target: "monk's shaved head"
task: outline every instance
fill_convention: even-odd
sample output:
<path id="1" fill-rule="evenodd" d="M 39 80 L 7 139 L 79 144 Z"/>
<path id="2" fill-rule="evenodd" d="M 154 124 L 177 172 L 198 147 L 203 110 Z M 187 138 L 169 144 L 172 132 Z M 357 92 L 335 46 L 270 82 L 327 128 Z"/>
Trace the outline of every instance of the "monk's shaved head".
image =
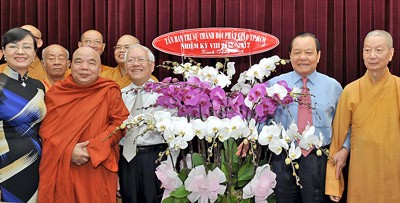
<path id="1" fill-rule="evenodd" d="M 37 45 L 38 49 L 39 48 L 43 46 L 42 34 L 40 30 L 39 29 L 32 25 L 24 25 L 20 27 L 22 28 L 29 31 L 34 35 Z"/>
<path id="2" fill-rule="evenodd" d="M 98 79 L 100 72 L 101 66 L 101 62 L 99 54 L 93 49 L 89 47 L 79 47 L 73 54 L 73 56 L 71 66 L 71 73 L 73 77 L 74 82 L 80 85 L 88 85 L 94 83 Z"/>

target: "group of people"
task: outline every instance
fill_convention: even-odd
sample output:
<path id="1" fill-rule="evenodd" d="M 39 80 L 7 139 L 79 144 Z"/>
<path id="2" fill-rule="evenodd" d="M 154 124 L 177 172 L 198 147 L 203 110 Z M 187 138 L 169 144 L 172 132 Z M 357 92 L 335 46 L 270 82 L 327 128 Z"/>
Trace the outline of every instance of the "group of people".
<path id="1" fill-rule="evenodd" d="M 310 152 L 302 154 L 298 161 L 299 165 L 298 173 L 302 187 L 297 186 L 295 178 L 292 174 L 292 168 L 284 162 L 284 155 L 272 157 L 271 165 L 277 176 L 277 184 L 275 189 L 276 199 L 278 203 L 302 202 L 306 203 L 317 202 L 340 202 L 345 185 L 342 171 L 350 154 L 347 185 L 347 202 L 351 203 L 368 202 L 375 203 L 400 202 L 400 194 L 396 191 L 400 186 L 400 153 L 396 150 L 396 144 L 400 142 L 400 78 L 391 74 L 388 67 L 394 53 L 393 40 L 388 32 L 381 30 L 375 30 L 368 33 L 364 39 L 363 52 L 364 64 L 367 70 L 363 77 L 347 85 L 343 90 L 336 80 L 316 71 L 321 52 L 318 40 L 315 36 L 309 33 L 300 34 L 293 39 L 289 47 L 291 64 L 294 70 L 271 79 L 269 83 L 273 84 L 280 80 L 285 80 L 289 86 L 301 87 L 313 96 L 310 103 L 314 109 L 308 108 L 309 114 L 300 108 L 303 104 L 293 104 L 288 107 L 292 117 L 289 115 L 288 111 L 279 108 L 274 118 L 277 122 L 281 122 L 286 128 L 290 125 L 291 118 L 295 118 L 301 133 L 300 123 L 304 122 L 304 118 L 308 118 L 305 122 L 315 126 L 317 134 L 322 133 L 323 137 L 322 148 L 329 149 L 329 159 L 326 155 L 318 156 L 314 148 Z"/>
<path id="2" fill-rule="evenodd" d="M 40 31 L 31 24 L 8 30 L 2 37 L 0 58 L 5 58 L 6 63 L 0 66 L 0 183 L 1 201 L 10 202 L 116 202 L 116 196 L 121 194 L 122 202 L 146 203 L 161 202 L 162 190 L 155 174 L 156 162 L 159 153 L 167 147 L 159 134 L 150 131 L 138 138 L 136 129 L 111 133 L 127 119 L 144 111 L 151 112 L 158 95 L 154 93 L 142 91 L 144 83 L 157 80 L 152 74 L 155 67 L 155 59 L 151 50 L 144 46 L 132 35 L 122 35 L 114 47 L 114 55 L 118 66 L 114 68 L 103 65 L 100 59 L 105 47 L 101 33 L 95 30 L 89 30 L 83 33 L 70 61 L 68 49 L 56 44 L 50 45 L 42 50 L 42 61 L 35 54 L 43 45 Z M 319 41 L 313 34 L 303 33 L 294 37 L 289 48 L 293 71 L 270 79 L 270 85 L 284 79 L 290 86 L 301 87 L 313 96 L 310 102 L 316 106 L 312 109 L 304 109 L 301 104 L 294 103 L 289 106 L 290 116 L 286 110 L 278 108 L 274 119 L 287 127 L 294 117 L 296 122 L 306 122 L 315 126 L 317 132 L 324 136 L 322 148 L 329 149 L 331 160 L 326 155 L 318 156 L 313 149 L 300 157 L 298 173 L 303 187 L 297 187 L 291 166 L 284 164 L 285 155 L 272 156 L 271 166 L 277 175 L 276 200 L 279 203 L 340 201 L 344 188 L 342 170 L 350 153 L 347 202 L 400 202 L 400 194 L 396 191 L 400 186 L 400 157 L 395 145 L 400 142 L 400 79 L 390 74 L 388 66 L 394 54 L 393 41 L 389 32 L 379 30 L 369 32 L 364 40 L 363 57 L 367 71 L 363 77 L 342 88 L 336 80 L 316 71 L 321 52 Z"/>
<path id="3" fill-rule="evenodd" d="M 135 91 L 127 91 L 122 95 L 121 90 L 141 86 L 148 81 L 158 81 L 152 74 L 154 70 L 154 56 L 148 48 L 139 44 L 139 40 L 130 35 L 125 35 L 120 38 L 114 48 L 118 65 L 115 69 L 101 64 L 100 56 L 105 48 L 102 36 L 97 30 L 89 30 L 82 34 L 78 49 L 74 51 L 70 61 L 68 49 L 56 44 L 50 45 L 42 50 L 42 61 L 36 56 L 36 52 L 43 44 L 40 31 L 31 24 L 11 29 L 3 35 L 1 46 L 5 61 L 0 67 L 0 185 L 1 201 L 8 202 L 116 202 L 119 191 L 124 202 L 161 202 L 162 190 L 154 172 L 156 167 L 155 157 L 165 146 L 159 136 L 153 135 L 144 135 L 142 141 L 138 140 L 136 156 L 129 161 L 121 162 L 123 152 L 119 145 L 128 146 L 120 139 L 135 132 L 114 131 L 129 117 L 129 111 L 132 107 L 132 101 L 139 93 Z M 153 94 L 142 91 L 144 107 L 149 106 L 155 101 Z M 141 166 L 143 170 L 135 170 Z M 149 164 L 154 169 L 148 169 Z M 150 107 L 145 111 L 151 111 Z M 155 160 L 149 162 L 150 158 Z M 143 162 L 146 166 L 142 167 Z"/>

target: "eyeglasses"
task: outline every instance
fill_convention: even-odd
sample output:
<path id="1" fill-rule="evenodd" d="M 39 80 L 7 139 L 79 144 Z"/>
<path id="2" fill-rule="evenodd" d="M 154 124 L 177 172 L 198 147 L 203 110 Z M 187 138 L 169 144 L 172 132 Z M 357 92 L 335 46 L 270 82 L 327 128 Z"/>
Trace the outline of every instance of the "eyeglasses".
<path id="1" fill-rule="evenodd" d="M 147 61 L 152 62 L 148 59 L 144 58 L 131 58 L 127 59 L 126 63 L 129 64 L 135 64 L 133 63 L 137 62 L 141 64 L 143 64 L 147 62 Z"/>
<path id="2" fill-rule="evenodd" d="M 10 44 L 6 46 L 6 49 L 11 50 L 9 51 L 15 52 L 19 50 L 21 48 L 24 52 L 33 51 L 34 49 L 33 45 L 27 44 L 23 44 L 21 47 L 16 44 Z"/>
<path id="3" fill-rule="evenodd" d="M 116 45 L 118 46 L 114 46 L 113 49 L 116 50 L 123 50 L 121 49 L 128 50 L 130 46 L 131 45 L 126 45 L 122 46 L 120 45 Z"/>
<path id="4" fill-rule="evenodd" d="M 104 43 L 102 41 L 96 40 L 84 40 L 83 43 L 85 46 L 91 45 L 98 46 L 98 45 Z"/>

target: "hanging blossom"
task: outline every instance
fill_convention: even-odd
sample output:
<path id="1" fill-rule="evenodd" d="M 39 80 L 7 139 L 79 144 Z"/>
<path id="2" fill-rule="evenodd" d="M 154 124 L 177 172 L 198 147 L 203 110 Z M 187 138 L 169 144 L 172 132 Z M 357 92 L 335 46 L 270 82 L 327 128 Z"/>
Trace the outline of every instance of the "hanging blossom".
<path id="1" fill-rule="evenodd" d="M 226 178 L 225 175 L 218 167 L 211 171 L 208 171 L 208 175 L 203 164 L 192 169 L 184 183 L 186 190 L 192 193 L 187 196 L 190 202 L 208 203 L 210 201 L 211 203 L 215 202 L 218 198 L 218 194 L 225 194 L 226 186 L 220 184 L 226 182 Z"/>
<path id="2" fill-rule="evenodd" d="M 267 202 L 267 198 L 273 193 L 273 188 L 275 188 L 276 184 L 276 174 L 271 171 L 269 166 L 270 165 L 266 164 L 265 165 L 258 167 L 257 167 L 255 176 L 253 178 L 243 189 L 243 199 L 247 199 L 253 197 L 255 197 L 255 201 L 256 203 Z"/>
<path id="3" fill-rule="evenodd" d="M 169 161 L 162 161 L 158 167 L 157 166 L 155 174 L 160 181 L 161 183 L 161 187 L 163 187 L 164 191 L 162 199 L 169 197 L 171 192 L 183 185 L 183 183 L 178 176 L 178 173 L 175 172 L 174 169 Z"/>

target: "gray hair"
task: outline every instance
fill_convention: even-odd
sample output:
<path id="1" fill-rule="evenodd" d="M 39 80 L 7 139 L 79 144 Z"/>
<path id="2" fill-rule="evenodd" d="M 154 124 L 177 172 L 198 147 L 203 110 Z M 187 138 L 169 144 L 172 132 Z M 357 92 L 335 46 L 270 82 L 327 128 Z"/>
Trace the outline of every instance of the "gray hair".
<path id="1" fill-rule="evenodd" d="M 142 45 L 138 44 L 135 44 L 131 45 L 125 53 L 124 58 L 125 62 L 127 60 L 128 54 L 131 50 L 136 48 L 140 48 L 146 52 L 148 57 L 149 61 L 153 63 L 155 62 L 155 58 L 154 55 L 150 49 Z"/>
<path id="2" fill-rule="evenodd" d="M 66 53 L 66 60 L 69 60 L 69 51 L 65 48 L 62 46 L 57 44 L 53 44 L 53 45 L 57 45 L 61 47 Z M 42 50 L 42 59 L 45 60 L 46 54 L 45 53 L 48 47 L 53 46 L 51 45 L 48 46 Z"/>
<path id="3" fill-rule="evenodd" d="M 370 31 L 366 36 L 365 39 L 369 37 L 375 36 L 384 37 L 386 40 L 386 44 L 387 44 L 389 48 L 393 48 L 393 39 L 390 33 L 386 31 L 382 30 L 372 30 L 374 31 Z"/>

